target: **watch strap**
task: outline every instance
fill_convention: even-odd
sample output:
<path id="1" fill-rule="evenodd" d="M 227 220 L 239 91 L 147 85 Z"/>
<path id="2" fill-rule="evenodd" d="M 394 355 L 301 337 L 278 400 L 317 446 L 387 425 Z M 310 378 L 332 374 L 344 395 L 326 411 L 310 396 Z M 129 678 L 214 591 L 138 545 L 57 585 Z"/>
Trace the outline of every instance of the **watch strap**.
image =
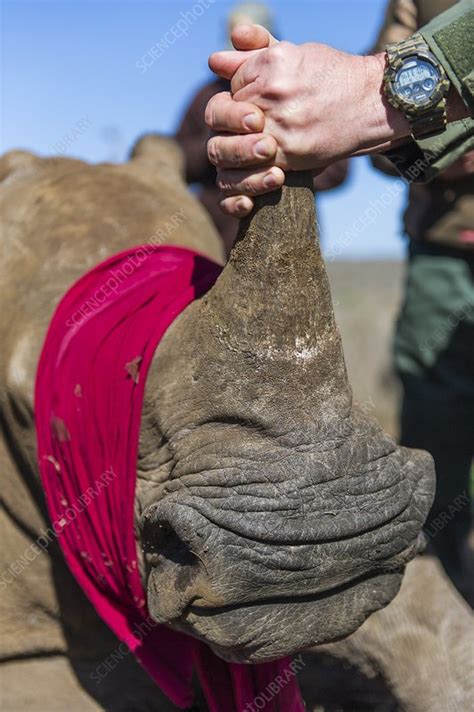
<path id="1" fill-rule="evenodd" d="M 442 98 L 436 106 L 425 112 L 421 113 L 417 116 L 408 114 L 406 116 L 415 139 L 427 138 L 433 135 L 440 133 L 445 129 L 447 124 L 446 109 L 446 98 Z"/>
<path id="2" fill-rule="evenodd" d="M 396 58 L 404 59 L 414 54 L 418 54 L 429 49 L 428 45 L 420 33 L 416 33 L 408 38 L 397 43 L 387 45 L 386 50 L 391 64 Z"/>

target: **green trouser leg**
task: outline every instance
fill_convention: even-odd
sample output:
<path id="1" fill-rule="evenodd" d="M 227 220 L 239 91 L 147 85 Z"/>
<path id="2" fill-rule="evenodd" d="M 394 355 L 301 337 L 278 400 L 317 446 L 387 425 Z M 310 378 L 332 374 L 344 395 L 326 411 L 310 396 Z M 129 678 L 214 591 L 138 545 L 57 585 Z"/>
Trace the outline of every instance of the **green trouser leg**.
<path id="1" fill-rule="evenodd" d="M 437 483 L 435 500 L 425 528 L 428 537 L 449 575 L 455 580 L 462 576 L 462 553 L 471 525 L 471 506 L 469 494 L 470 471 L 474 450 L 474 255 L 421 243 L 413 242 L 410 247 L 405 296 L 395 335 L 395 366 L 401 378 L 403 389 L 401 420 L 401 441 L 403 445 L 428 450 L 435 460 Z"/>
<path id="2" fill-rule="evenodd" d="M 431 453 L 435 462 L 437 481 L 436 497 L 425 527 L 426 534 L 449 575 L 455 578 L 462 573 L 462 550 L 470 530 L 471 514 L 469 491 L 469 478 L 473 449 L 473 439 L 474 405 L 460 403 L 455 395 L 451 395 L 427 380 L 402 377 L 403 395 L 401 418 L 401 443 L 406 446 L 424 449 Z"/>

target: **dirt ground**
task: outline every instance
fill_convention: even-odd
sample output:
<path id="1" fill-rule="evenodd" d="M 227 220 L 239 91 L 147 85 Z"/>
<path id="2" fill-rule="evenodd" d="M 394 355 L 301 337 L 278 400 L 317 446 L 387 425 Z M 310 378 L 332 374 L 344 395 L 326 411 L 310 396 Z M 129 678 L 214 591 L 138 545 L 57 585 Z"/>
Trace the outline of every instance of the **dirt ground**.
<path id="1" fill-rule="evenodd" d="M 399 392 L 398 385 L 391 366 L 391 346 L 394 327 L 403 291 L 404 267 L 401 262 L 334 262 L 327 264 L 337 322 L 341 331 L 349 377 L 356 401 L 363 407 L 366 414 L 378 420 L 387 432 L 396 437 L 398 432 L 397 419 Z"/>

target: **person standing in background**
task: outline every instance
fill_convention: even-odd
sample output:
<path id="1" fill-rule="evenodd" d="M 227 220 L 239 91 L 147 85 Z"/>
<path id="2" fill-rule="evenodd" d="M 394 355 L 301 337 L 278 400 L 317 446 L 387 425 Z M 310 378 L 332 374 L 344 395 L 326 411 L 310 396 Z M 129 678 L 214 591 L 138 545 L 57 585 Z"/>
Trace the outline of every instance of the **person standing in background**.
<path id="1" fill-rule="evenodd" d="M 183 151 L 185 158 L 186 181 L 189 185 L 195 183 L 200 185 L 198 197 L 209 213 L 223 241 L 225 253 L 229 254 L 236 236 L 238 227 L 238 219 L 222 213 L 219 207 L 219 191 L 216 185 L 216 168 L 208 161 L 207 150 L 207 142 L 211 134 L 205 122 L 205 109 L 211 97 L 220 92 L 230 91 L 230 82 L 224 79 L 217 78 L 204 86 L 197 92 L 186 110 L 176 135 L 176 139 Z M 266 28 L 270 33 L 274 35 L 274 22 L 270 9 L 263 3 L 244 2 L 235 7 L 228 18 L 228 47 L 231 48 L 230 35 L 235 26 L 246 24 L 257 24 Z M 335 163 L 314 177 L 314 187 L 316 191 L 330 190 L 341 184 L 347 176 L 348 163 L 345 159 Z"/>
<path id="2" fill-rule="evenodd" d="M 446 571 L 462 593 L 472 600 L 472 587 L 467 566 L 468 538 L 471 528 L 470 473 L 474 451 L 474 151 L 470 150 L 430 183 L 410 183 L 408 205 L 404 214 L 404 227 L 409 239 L 405 291 L 394 339 L 394 364 L 402 384 L 401 445 L 429 450 L 435 461 L 437 480 L 436 497 L 425 528 L 430 544 L 439 557 Z M 399 42 L 409 37 L 435 17 L 455 4 L 455 0 L 390 0 L 373 52 L 381 52 L 390 44 Z M 372 157 L 375 166 L 386 173 L 397 175 L 392 163 L 382 155 Z"/>

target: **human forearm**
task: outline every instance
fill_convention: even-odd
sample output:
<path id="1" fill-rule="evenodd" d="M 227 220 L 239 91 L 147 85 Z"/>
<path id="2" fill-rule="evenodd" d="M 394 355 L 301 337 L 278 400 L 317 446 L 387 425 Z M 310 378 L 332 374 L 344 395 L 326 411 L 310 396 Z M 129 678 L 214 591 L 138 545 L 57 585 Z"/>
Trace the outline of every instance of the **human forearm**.
<path id="1" fill-rule="evenodd" d="M 375 55 L 366 57 L 367 69 L 367 95 L 370 99 L 369 110 L 364 112 L 361 117 L 361 137 L 360 144 L 354 147 L 351 155 L 361 155 L 387 149 L 395 143 L 399 145 L 411 136 L 411 130 L 408 122 L 403 113 L 391 105 L 386 98 L 383 86 L 384 73 L 386 64 L 386 54 L 382 52 Z M 460 96 L 455 87 L 451 86 L 447 99 L 447 122 L 450 123 L 471 116 L 472 112 Z"/>

